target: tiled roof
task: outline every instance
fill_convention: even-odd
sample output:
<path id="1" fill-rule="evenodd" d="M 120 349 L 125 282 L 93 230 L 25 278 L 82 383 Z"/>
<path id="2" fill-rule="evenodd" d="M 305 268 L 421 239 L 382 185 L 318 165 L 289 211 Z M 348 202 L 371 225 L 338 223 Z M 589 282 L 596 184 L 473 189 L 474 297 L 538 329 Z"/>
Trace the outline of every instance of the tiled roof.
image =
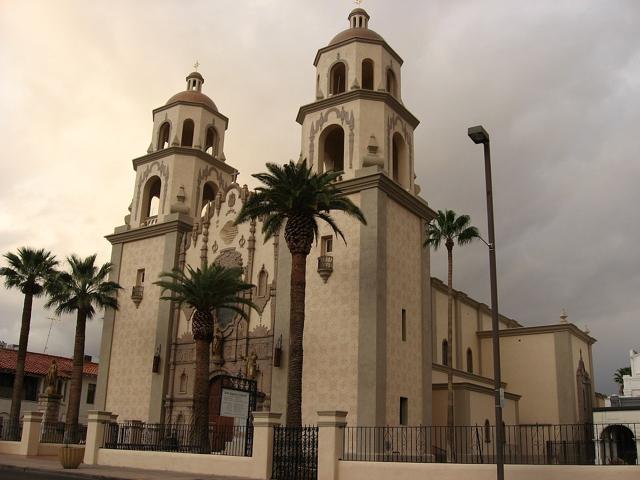
<path id="1" fill-rule="evenodd" d="M 72 359 L 68 358 L 40 353 L 27 352 L 25 367 L 25 373 L 33 375 L 46 375 L 49 367 L 55 358 L 58 368 L 58 376 L 64 378 L 70 378 L 73 364 Z M 16 371 L 17 355 L 17 350 L 0 348 L 0 370 Z M 98 364 L 94 362 L 85 362 L 83 371 L 84 375 L 98 376 Z"/>

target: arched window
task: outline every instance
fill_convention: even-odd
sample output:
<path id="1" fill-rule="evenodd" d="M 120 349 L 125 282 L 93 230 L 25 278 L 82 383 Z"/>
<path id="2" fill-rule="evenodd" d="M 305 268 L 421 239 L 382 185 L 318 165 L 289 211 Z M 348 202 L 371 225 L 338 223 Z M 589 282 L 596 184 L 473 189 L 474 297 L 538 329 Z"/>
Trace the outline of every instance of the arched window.
<path id="1" fill-rule="evenodd" d="M 260 297 L 265 297 L 267 294 L 267 290 L 268 274 L 264 268 L 260 271 L 258 278 L 258 291 L 257 296 Z"/>
<path id="2" fill-rule="evenodd" d="M 141 220 L 145 220 L 151 217 L 155 217 L 159 214 L 161 183 L 159 176 L 152 176 L 147 182 L 144 189 L 142 203 L 142 216 Z"/>
<path id="3" fill-rule="evenodd" d="M 473 359 L 472 350 L 468 347 L 466 354 L 467 372 L 469 373 L 473 373 Z"/>
<path id="4" fill-rule="evenodd" d="M 169 122 L 164 122 L 161 126 L 159 130 L 158 137 L 157 150 L 161 150 L 169 147 L 170 129 L 170 125 Z"/>
<path id="5" fill-rule="evenodd" d="M 448 366 L 448 355 L 449 347 L 448 342 L 446 339 L 442 341 L 442 364 L 446 366 Z"/>
<path id="6" fill-rule="evenodd" d="M 194 128 L 194 122 L 190 119 L 186 119 L 183 124 L 181 146 L 185 147 L 189 147 L 193 146 Z"/>
<path id="7" fill-rule="evenodd" d="M 374 66 L 373 61 L 369 59 L 365 59 L 362 63 L 362 89 L 374 90 Z"/>
<path id="8" fill-rule="evenodd" d="M 319 156 L 320 164 L 324 171 L 328 171 L 332 170 L 336 171 L 340 171 L 344 170 L 344 139 L 345 141 L 344 131 L 339 125 L 333 125 L 324 130 L 324 131 L 320 137 L 320 154 Z"/>
<path id="9" fill-rule="evenodd" d="M 215 201 L 218 190 L 217 186 L 211 182 L 206 182 L 203 188 L 201 206 L 201 216 L 204 216 L 206 212 L 206 208 L 209 203 Z"/>
<path id="10" fill-rule="evenodd" d="M 330 93 L 334 95 L 337 94 L 346 92 L 346 68 L 344 62 L 337 62 L 332 68 L 330 74 Z"/>
<path id="11" fill-rule="evenodd" d="M 213 156 L 217 155 L 218 147 L 218 136 L 216 131 L 214 127 L 209 127 L 206 133 L 205 148 L 205 152 Z"/>
<path id="12" fill-rule="evenodd" d="M 407 145 L 402 136 L 402 135 L 396 132 L 393 136 L 392 143 L 392 162 L 391 171 L 393 180 L 397 182 L 405 188 L 409 188 L 409 158 Z"/>
<path id="13" fill-rule="evenodd" d="M 396 78 L 394 73 L 391 69 L 387 69 L 387 92 L 391 93 L 394 97 L 397 97 L 397 85 Z"/>

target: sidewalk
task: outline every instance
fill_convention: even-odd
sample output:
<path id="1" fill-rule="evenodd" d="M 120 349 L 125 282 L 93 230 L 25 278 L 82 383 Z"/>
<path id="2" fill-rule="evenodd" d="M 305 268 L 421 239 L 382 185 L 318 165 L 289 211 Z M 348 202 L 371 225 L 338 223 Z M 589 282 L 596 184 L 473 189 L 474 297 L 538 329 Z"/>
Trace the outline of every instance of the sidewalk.
<path id="1" fill-rule="evenodd" d="M 61 467 L 57 457 L 47 456 L 28 457 L 15 455 L 0 454 L 0 478 L 3 470 L 41 471 L 75 476 L 79 479 L 124 480 L 161 480 L 165 479 L 178 480 L 248 480 L 237 477 L 227 477 L 185 474 L 175 472 L 135 469 L 81 464 L 77 470 L 69 469 L 65 470 Z"/>

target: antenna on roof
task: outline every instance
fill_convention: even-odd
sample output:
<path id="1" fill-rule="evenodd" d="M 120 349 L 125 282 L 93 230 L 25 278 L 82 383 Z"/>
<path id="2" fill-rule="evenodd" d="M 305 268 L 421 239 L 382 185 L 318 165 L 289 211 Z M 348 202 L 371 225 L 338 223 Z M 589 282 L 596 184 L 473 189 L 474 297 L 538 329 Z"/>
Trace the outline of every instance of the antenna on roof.
<path id="1" fill-rule="evenodd" d="M 51 320 L 50 326 L 46 340 L 44 348 L 43 353 L 46 353 L 47 348 L 50 335 L 52 328 L 52 327 L 54 320 L 60 320 L 60 318 L 58 317 L 48 317 L 49 320 Z"/>

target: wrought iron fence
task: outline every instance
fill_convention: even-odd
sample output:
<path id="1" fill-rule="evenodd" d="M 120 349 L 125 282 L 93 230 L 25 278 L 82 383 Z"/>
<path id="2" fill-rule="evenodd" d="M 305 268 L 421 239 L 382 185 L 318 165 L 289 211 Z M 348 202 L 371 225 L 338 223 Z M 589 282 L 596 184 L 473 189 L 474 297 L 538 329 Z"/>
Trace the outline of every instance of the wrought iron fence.
<path id="1" fill-rule="evenodd" d="M 52 423 L 43 423 L 41 426 L 41 437 L 40 439 L 41 443 L 57 443 L 84 444 L 86 441 L 87 426 L 79 423 L 77 430 L 74 435 L 69 432 L 65 438 L 66 424 L 63 422 L 54 422 Z"/>
<path id="2" fill-rule="evenodd" d="M 355 461 L 439 463 L 495 463 L 495 425 L 459 426 L 451 428 L 445 426 L 391 427 L 346 427 L 342 460 Z M 573 425 L 515 425 L 503 426 L 505 440 L 504 449 L 504 461 L 508 464 L 559 464 L 566 465 L 585 464 L 637 463 L 637 454 L 635 444 L 636 432 L 640 435 L 640 424 L 626 424 L 616 431 L 607 425 L 577 424 Z"/>
<path id="3" fill-rule="evenodd" d="M 203 453 L 203 448 L 197 441 L 198 435 L 193 426 L 185 424 L 154 424 L 138 422 L 110 423 L 105 427 L 104 448 L 110 449 L 175 452 L 184 453 Z M 252 456 L 253 426 L 209 425 L 209 445 L 204 447 L 205 453 L 230 456 Z"/>
<path id="4" fill-rule="evenodd" d="M 318 450 L 318 426 L 293 427 L 278 426 L 274 428 L 274 438 L 272 480 L 315 480 L 317 476 Z"/>
<path id="5" fill-rule="evenodd" d="M 0 422 L 0 441 L 21 441 L 23 425 L 22 422 L 12 424 L 11 422 Z"/>

